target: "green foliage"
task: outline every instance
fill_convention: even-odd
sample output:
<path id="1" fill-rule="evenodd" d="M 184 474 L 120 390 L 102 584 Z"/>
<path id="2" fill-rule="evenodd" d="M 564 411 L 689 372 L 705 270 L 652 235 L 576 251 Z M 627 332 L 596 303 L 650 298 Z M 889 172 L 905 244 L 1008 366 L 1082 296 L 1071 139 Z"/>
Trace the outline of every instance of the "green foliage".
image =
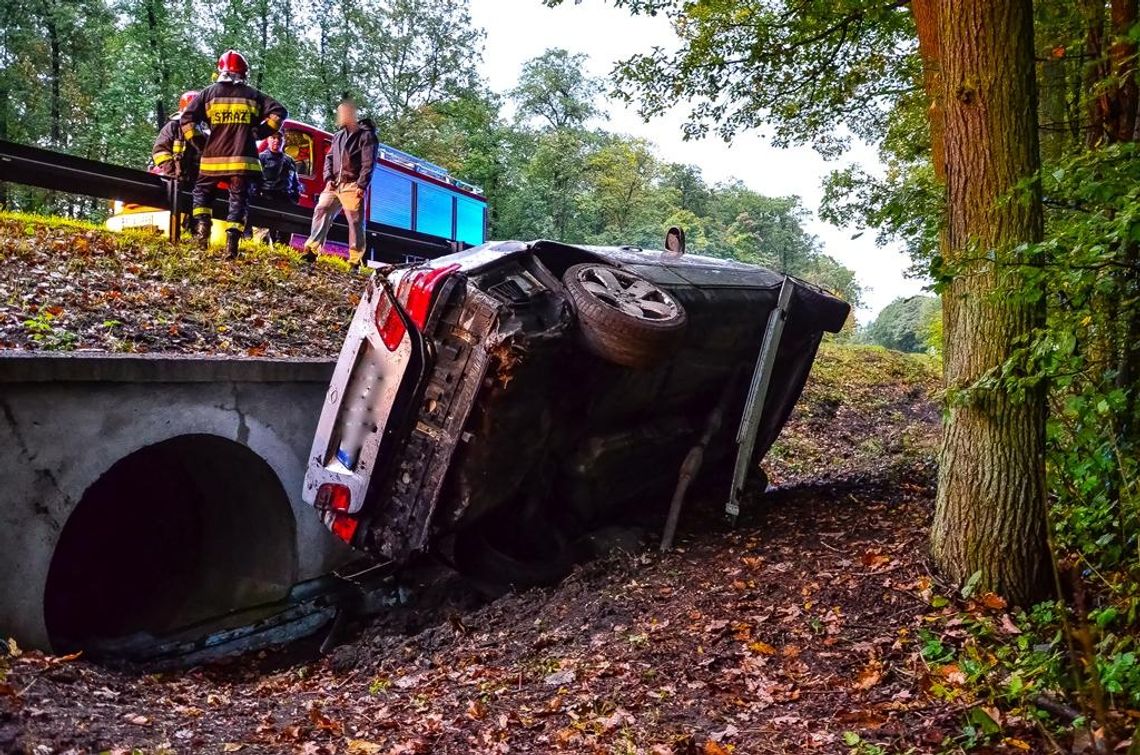
<path id="1" fill-rule="evenodd" d="M 939 298 L 928 296 L 913 296 L 906 298 L 900 298 L 893 301 L 885 307 L 863 333 L 863 337 L 869 342 L 891 349 L 916 353 L 928 351 L 929 334 L 934 320 L 941 321 L 941 307 Z"/>
<path id="2" fill-rule="evenodd" d="M 658 48 L 626 58 L 617 68 L 616 95 L 635 102 L 646 118 L 675 110 L 679 99 L 691 103 L 690 118 L 684 129 L 689 136 L 700 136 L 712 129 L 727 139 L 742 130 L 761 127 L 771 131 L 776 144 L 811 142 L 827 153 L 840 152 L 848 141 L 835 122 L 841 121 L 858 137 L 877 139 L 897 96 L 911 91 L 919 79 L 912 22 L 906 4 L 876 0 L 837 0 L 825 3 L 804 3 L 787 0 L 613 0 L 614 5 L 639 13 L 669 16 L 682 39 L 680 51 Z M 544 0 L 549 5 L 560 5 L 564 0 Z"/>
<path id="3" fill-rule="evenodd" d="M 524 64 L 518 84 L 510 94 L 517 104 L 519 117 L 523 119 L 537 119 L 543 123 L 543 127 L 557 130 L 583 127 L 589 119 L 601 114 L 594 101 L 603 88 L 600 81 L 585 74 L 586 56 L 582 54 L 571 54 L 565 50 L 554 48 Z"/>
<path id="4" fill-rule="evenodd" d="M 23 325 L 30 335 L 31 339 L 45 351 L 69 351 L 74 349 L 79 337 L 62 327 L 57 327 L 54 323 L 56 317 L 49 308 L 42 309 L 34 316 L 24 321 Z"/>

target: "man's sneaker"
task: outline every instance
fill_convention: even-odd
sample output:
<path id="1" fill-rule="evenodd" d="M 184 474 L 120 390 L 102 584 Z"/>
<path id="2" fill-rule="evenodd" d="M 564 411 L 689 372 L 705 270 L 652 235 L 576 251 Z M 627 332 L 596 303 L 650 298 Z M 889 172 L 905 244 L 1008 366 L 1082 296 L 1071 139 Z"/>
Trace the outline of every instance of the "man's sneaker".
<path id="1" fill-rule="evenodd" d="M 318 258 L 320 250 L 320 246 L 316 244 L 311 244 L 307 243 L 303 246 L 302 259 L 306 264 L 311 265 L 315 263 Z"/>

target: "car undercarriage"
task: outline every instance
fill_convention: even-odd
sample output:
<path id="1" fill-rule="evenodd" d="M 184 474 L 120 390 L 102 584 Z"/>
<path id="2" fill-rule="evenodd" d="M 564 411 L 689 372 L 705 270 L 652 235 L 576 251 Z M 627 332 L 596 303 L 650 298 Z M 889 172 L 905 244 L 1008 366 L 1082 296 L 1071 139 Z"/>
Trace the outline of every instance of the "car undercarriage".
<path id="1" fill-rule="evenodd" d="M 597 528 L 650 514 L 660 518 L 686 456 L 719 404 L 729 418 L 742 416 L 765 327 L 786 278 L 759 268 L 704 258 L 668 260 L 661 253 L 576 247 L 552 242 L 508 243 L 441 258 L 425 268 L 382 272 L 374 276 L 354 318 L 314 444 L 305 493 L 341 537 L 374 555 L 399 562 L 431 549 L 485 584 L 522 585 L 558 579 L 581 554 L 580 541 Z M 798 281 L 792 290 L 787 329 L 776 353 L 751 465 L 755 470 L 798 398 L 824 331 L 839 329 L 848 312 L 846 303 Z M 730 421 L 708 440 L 698 484 L 729 485 L 736 446 L 736 423 Z"/>

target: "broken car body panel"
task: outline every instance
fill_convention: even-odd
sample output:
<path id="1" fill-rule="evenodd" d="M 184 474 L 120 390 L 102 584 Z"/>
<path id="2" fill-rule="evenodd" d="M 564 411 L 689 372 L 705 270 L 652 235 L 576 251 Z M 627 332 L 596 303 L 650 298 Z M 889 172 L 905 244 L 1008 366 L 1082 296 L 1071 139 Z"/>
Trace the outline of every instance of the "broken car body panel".
<path id="1" fill-rule="evenodd" d="M 738 374 L 754 364 L 784 276 L 756 266 L 697 255 L 667 256 L 662 252 L 538 241 L 492 243 L 384 275 L 379 272 L 367 286 L 346 338 L 310 454 L 304 494 L 341 538 L 376 555 L 399 561 L 435 542 L 469 538 L 474 531 L 504 541 L 494 548 L 532 553 L 537 558 L 648 499 L 667 497 L 685 453 L 703 427 L 705 416 L 733 379 L 728 417 L 740 417 L 748 385 Z M 798 398 L 824 331 L 838 332 L 849 312 L 848 304 L 808 284 L 793 280 L 785 334 L 778 351 L 756 439 L 755 464 L 767 452 Z M 614 320 L 614 338 L 629 338 L 626 325 L 662 342 L 651 363 L 624 367 L 583 336 L 591 303 L 576 300 L 562 280 L 570 267 L 590 263 L 626 271 L 629 291 L 605 292 L 597 282 L 587 282 L 615 310 L 634 311 L 638 296 L 655 294 L 681 305 L 684 332 L 651 322 L 661 305 L 646 304 L 646 322 Z M 730 420 L 709 446 L 706 465 L 713 472 L 732 460 L 737 420 Z M 406 330 L 393 339 L 389 307 Z"/>

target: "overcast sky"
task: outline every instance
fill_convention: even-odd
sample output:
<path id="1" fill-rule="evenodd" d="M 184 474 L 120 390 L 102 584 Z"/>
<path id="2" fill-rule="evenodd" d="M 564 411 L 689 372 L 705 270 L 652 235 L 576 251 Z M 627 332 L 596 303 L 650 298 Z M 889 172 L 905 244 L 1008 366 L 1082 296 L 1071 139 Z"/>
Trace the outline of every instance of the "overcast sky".
<path id="1" fill-rule="evenodd" d="M 923 283 L 903 277 L 910 260 L 900 249 L 876 247 L 873 230 L 854 240 L 855 229 L 839 229 L 814 217 L 822 195 L 822 179 L 832 170 L 854 161 L 873 168 L 878 164 L 874 151 L 865 147 L 854 148 L 842 161 L 826 162 L 807 146 L 782 150 L 772 147 L 761 134 L 752 133 L 737 137 L 730 145 L 715 136 L 698 141 L 683 141 L 681 128 L 686 110 L 646 123 L 621 103 L 608 102 L 608 129 L 653 140 L 665 160 L 699 165 L 709 183 L 736 177 L 753 189 L 769 196 L 798 195 L 812 215 L 807 229 L 820 238 L 827 253 L 854 270 L 865 289 L 865 309 L 859 313 L 859 321 L 866 322 L 893 298 L 920 293 Z M 607 77 L 616 61 L 656 45 L 669 48 L 677 43 L 666 18 L 635 17 L 600 0 L 566 0 L 563 6 L 547 9 L 540 0 L 470 0 L 473 20 L 487 32 L 482 72 L 494 90 L 504 91 L 514 86 L 522 63 L 554 46 L 589 55 L 589 73 Z"/>

